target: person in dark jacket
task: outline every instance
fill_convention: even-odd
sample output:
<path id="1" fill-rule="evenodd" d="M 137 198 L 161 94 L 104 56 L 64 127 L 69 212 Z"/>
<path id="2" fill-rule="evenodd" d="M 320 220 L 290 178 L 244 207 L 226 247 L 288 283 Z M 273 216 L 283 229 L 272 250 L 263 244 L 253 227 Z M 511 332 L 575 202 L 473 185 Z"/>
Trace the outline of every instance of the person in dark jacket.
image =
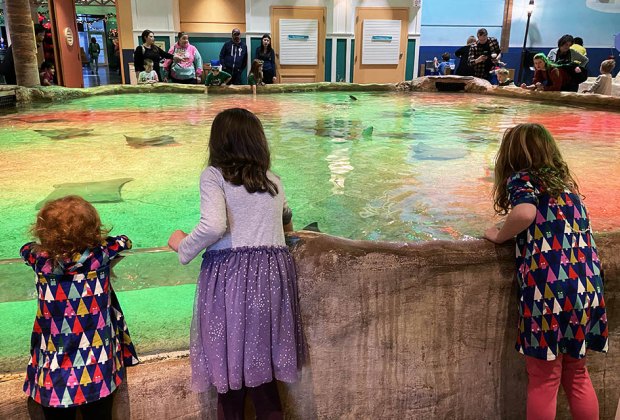
<path id="1" fill-rule="evenodd" d="M 239 27 L 232 30 L 232 39 L 224 44 L 220 52 L 219 58 L 223 68 L 223 71 L 231 75 L 231 79 L 228 84 L 238 85 L 242 84 L 242 73 L 247 65 L 247 46 L 241 40 Z"/>
<path id="2" fill-rule="evenodd" d="M 4 61 L 0 65 L 0 74 L 3 74 L 7 85 L 17 85 L 14 59 L 12 49 L 12 45 L 10 45 L 6 51 Z M 37 57 L 38 65 L 40 66 L 43 55 L 43 43 L 46 31 L 44 27 L 39 24 L 34 24 L 35 39 L 37 50 Z"/>
<path id="3" fill-rule="evenodd" d="M 272 47 L 271 42 L 271 38 L 269 34 L 263 34 L 261 41 L 261 46 L 257 47 L 254 58 L 263 61 L 263 77 L 262 81 L 266 84 L 271 84 L 277 82 L 276 72 L 275 53 Z"/>
<path id="4" fill-rule="evenodd" d="M 153 70 L 157 72 L 160 81 L 168 81 L 164 78 L 160 68 L 160 61 L 164 59 L 173 59 L 173 55 L 163 50 L 155 45 L 155 36 L 153 32 L 147 29 L 143 31 L 141 36 L 143 43 L 142 45 L 138 46 L 134 52 L 134 68 L 137 76 L 139 76 L 140 72 L 145 71 L 144 62 L 145 59 L 149 59 L 153 61 Z"/>
<path id="5" fill-rule="evenodd" d="M 458 66 L 455 72 L 456 75 L 465 76 L 473 76 L 473 71 L 468 62 L 469 60 L 469 53 L 471 45 L 476 42 L 476 38 L 473 35 L 468 37 L 466 45 L 458 49 L 454 54 L 454 55 L 460 59 Z"/>

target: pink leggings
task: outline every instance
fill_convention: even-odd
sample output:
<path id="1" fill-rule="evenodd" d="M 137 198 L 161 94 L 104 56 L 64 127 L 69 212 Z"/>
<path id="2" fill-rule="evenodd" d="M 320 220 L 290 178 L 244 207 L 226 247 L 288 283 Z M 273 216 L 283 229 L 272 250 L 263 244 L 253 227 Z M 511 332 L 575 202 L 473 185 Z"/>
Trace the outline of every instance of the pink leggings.
<path id="1" fill-rule="evenodd" d="M 598 401 L 587 370 L 585 358 L 576 359 L 567 355 L 560 355 L 556 360 L 550 361 L 542 360 L 531 357 L 526 357 L 526 367 L 528 375 L 527 400 L 527 420 L 554 420 L 556 415 L 557 395 L 561 383 L 567 396 L 573 420 L 599 420 L 599 408 Z"/>

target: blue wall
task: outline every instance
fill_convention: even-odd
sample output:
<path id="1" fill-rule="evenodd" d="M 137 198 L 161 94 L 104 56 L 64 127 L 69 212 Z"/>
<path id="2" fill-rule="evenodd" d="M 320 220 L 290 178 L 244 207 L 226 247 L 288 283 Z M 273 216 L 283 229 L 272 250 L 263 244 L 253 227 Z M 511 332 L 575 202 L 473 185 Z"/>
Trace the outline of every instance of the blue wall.
<path id="1" fill-rule="evenodd" d="M 600 62 L 612 55 L 620 62 L 618 50 L 613 49 L 613 34 L 620 32 L 620 13 L 605 13 L 588 8 L 585 0 L 535 0 L 536 5 L 530 23 L 527 48 L 533 52 L 546 52 L 557 46 L 557 39 L 566 33 L 583 37 L 590 61 L 588 67 L 589 75 L 594 76 L 599 74 Z M 453 54 L 455 50 L 464 45 L 468 36 L 475 35 L 478 28 L 485 27 L 491 36 L 500 39 L 504 2 L 497 0 L 432 0 L 423 3 L 421 29 L 420 64 L 439 56 L 446 51 Z M 527 0 L 515 0 L 513 4 L 512 23 L 509 49 L 502 57 L 508 68 L 513 68 L 518 71 L 527 15 L 526 10 Z M 620 70 L 620 66 L 615 66 L 614 75 Z"/>

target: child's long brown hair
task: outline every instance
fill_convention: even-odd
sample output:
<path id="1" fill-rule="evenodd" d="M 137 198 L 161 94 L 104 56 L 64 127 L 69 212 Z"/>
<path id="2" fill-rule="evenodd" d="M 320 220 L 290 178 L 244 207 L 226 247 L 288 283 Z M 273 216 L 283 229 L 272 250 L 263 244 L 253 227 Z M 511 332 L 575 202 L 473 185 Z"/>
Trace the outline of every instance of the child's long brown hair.
<path id="1" fill-rule="evenodd" d="M 89 202 L 78 196 L 72 195 L 47 202 L 38 213 L 36 222 L 31 230 L 34 235 L 38 240 L 37 250 L 47 252 L 52 259 L 58 262 L 64 259 L 71 258 L 73 254 L 82 252 L 87 249 L 99 246 L 107 235 L 108 231 L 103 228 L 97 211 Z"/>
<path id="2" fill-rule="evenodd" d="M 267 177 L 267 171 L 270 167 L 270 154 L 268 145 L 261 122 L 254 114 L 247 110 L 239 108 L 231 108 L 219 113 L 213 121 L 209 143 L 209 159 L 208 164 L 220 169 L 225 180 L 235 185 L 243 185 L 249 193 L 262 192 L 267 192 L 274 197 L 278 192 L 277 186 Z"/>
<path id="3" fill-rule="evenodd" d="M 534 123 L 526 123 L 507 129 L 503 137 L 495 162 L 495 176 L 493 192 L 495 211 L 500 214 L 506 214 L 510 208 L 510 204 L 506 184 L 507 179 L 516 172 L 526 171 L 543 185 L 547 193 L 554 197 L 559 196 L 566 188 L 578 194 L 578 186 L 562 156 L 553 137 L 544 126 Z"/>
<path id="4" fill-rule="evenodd" d="M 263 73 L 262 71 L 263 61 L 258 59 L 254 59 L 252 63 L 250 73 L 254 75 L 255 80 L 257 84 L 261 83 L 263 79 Z"/>

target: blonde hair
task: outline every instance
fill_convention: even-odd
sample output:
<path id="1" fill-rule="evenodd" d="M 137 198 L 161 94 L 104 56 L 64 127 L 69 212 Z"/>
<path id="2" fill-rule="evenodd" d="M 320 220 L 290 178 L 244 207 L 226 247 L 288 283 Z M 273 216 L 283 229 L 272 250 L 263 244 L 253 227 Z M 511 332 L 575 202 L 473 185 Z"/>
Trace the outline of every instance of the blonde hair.
<path id="1" fill-rule="evenodd" d="M 543 125 L 534 123 L 526 123 L 507 129 L 503 137 L 495 162 L 493 195 L 495 211 L 500 214 L 506 214 L 510 207 L 510 203 L 506 183 L 509 177 L 518 172 L 526 171 L 543 186 L 545 192 L 553 197 L 557 197 L 567 188 L 575 193 L 579 193 L 578 186 L 562 156 L 552 135 Z"/>
<path id="2" fill-rule="evenodd" d="M 616 64 L 614 59 L 607 59 L 609 60 L 604 60 L 601 64 L 601 69 L 604 71 L 602 72 L 610 73 L 614 69 L 615 65 Z"/>
<path id="3" fill-rule="evenodd" d="M 103 228 L 97 211 L 89 202 L 78 196 L 73 195 L 46 202 L 38 213 L 36 221 L 31 231 L 38 240 L 37 250 L 48 252 L 50 257 L 57 262 L 67 258 L 71 258 L 73 254 L 101 245 L 102 241 L 107 235 L 109 231 Z"/>
<path id="4" fill-rule="evenodd" d="M 505 68 L 502 68 L 498 69 L 496 73 L 498 74 L 505 75 L 509 75 L 509 70 Z"/>
<path id="5" fill-rule="evenodd" d="M 470 45 L 476 42 L 477 40 L 475 36 L 471 35 L 472 36 L 469 36 L 467 40 L 466 45 Z"/>

